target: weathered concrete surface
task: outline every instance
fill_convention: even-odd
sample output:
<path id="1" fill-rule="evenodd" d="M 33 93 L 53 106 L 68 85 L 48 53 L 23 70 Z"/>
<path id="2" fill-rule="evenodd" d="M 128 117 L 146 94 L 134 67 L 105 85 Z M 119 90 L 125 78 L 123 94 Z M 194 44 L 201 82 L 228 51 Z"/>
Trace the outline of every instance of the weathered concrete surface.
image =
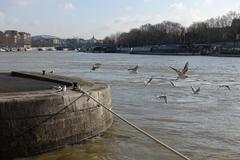
<path id="1" fill-rule="evenodd" d="M 113 117 L 111 113 L 97 104 L 97 103 L 90 99 L 85 95 L 79 98 L 83 94 L 77 91 L 72 91 L 70 85 L 66 92 L 58 92 L 55 90 L 42 90 L 18 92 L 0 93 L 0 154 L 1 158 L 8 158 L 9 154 L 11 157 L 22 156 L 26 156 L 50 150 L 61 147 L 67 144 L 71 144 L 78 143 L 85 139 L 98 135 L 110 127 L 113 121 Z M 72 80 L 62 76 L 59 81 L 68 80 L 64 82 L 70 83 L 74 81 L 80 82 L 82 88 L 90 94 L 90 95 L 109 108 L 111 108 L 111 98 L 110 87 L 104 84 L 89 82 L 74 78 Z M 54 80 L 59 80 L 56 75 L 47 75 Z M 55 116 L 52 116 L 70 104 L 71 105 Z M 33 75 L 37 77 L 38 73 L 34 73 Z M 78 98 L 77 102 L 71 103 Z M 29 77 L 30 73 L 26 76 Z M 43 76 L 39 75 L 40 78 Z"/>
<path id="2" fill-rule="evenodd" d="M 43 81 L 32 79 L 22 78 L 24 77 L 11 76 L 11 73 L 0 73 L 0 93 L 16 92 L 31 91 L 42 90 L 51 89 L 53 85 L 54 86 L 58 85 L 58 83 Z"/>

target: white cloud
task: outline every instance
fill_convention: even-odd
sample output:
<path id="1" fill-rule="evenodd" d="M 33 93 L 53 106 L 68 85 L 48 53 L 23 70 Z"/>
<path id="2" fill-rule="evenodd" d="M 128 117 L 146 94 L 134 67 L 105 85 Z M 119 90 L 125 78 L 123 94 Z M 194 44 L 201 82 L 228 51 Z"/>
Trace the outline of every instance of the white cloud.
<path id="1" fill-rule="evenodd" d="M 6 19 L 5 18 L 4 24 L 4 28 L 8 30 L 10 29 L 10 30 L 14 29 L 12 30 L 16 30 L 21 27 L 19 26 L 22 25 L 21 21 L 18 19 L 20 18 L 14 17 Z"/>
<path id="2" fill-rule="evenodd" d="M 0 28 L 3 28 L 4 25 L 5 15 L 4 13 L 0 11 Z"/>
<path id="3" fill-rule="evenodd" d="M 181 3 L 174 3 L 169 6 L 169 9 L 175 11 L 183 11 L 187 8 L 186 7 L 183 3 L 179 2 Z"/>
<path id="4" fill-rule="evenodd" d="M 10 24 L 11 22 L 11 26 L 18 26 L 20 22 L 19 18 L 14 17 L 11 21 Z"/>
<path id="5" fill-rule="evenodd" d="M 214 0 L 203 0 L 204 4 L 209 5 L 211 5 L 212 4 Z"/>
<path id="6" fill-rule="evenodd" d="M 148 3 L 154 1 L 152 0 L 143 0 L 144 3 Z"/>
<path id="7" fill-rule="evenodd" d="M 32 24 L 35 26 L 39 26 L 41 24 L 40 20 L 36 20 L 38 19 L 34 20 L 33 19 Z"/>
<path id="8" fill-rule="evenodd" d="M 131 11 L 133 8 L 130 6 L 128 6 L 123 9 L 126 11 Z"/>
<path id="9" fill-rule="evenodd" d="M 188 26 L 194 22 L 197 22 L 206 20 L 209 17 L 203 16 L 206 14 L 202 14 L 202 12 L 200 10 L 201 7 L 197 8 L 192 7 L 188 7 L 183 3 L 179 2 L 181 3 L 174 3 L 168 6 L 169 11 L 173 12 L 174 13 L 170 14 L 169 13 L 168 20 L 172 21 L 177 22 L 185 26 Z M 208 3 L 213 2 L 213 0 L 204 0 L 203 4 L 206 5 L 205 2 Z"/>
<path id="10" fill-rule="evenodd" d="M 12 0 L 13 3 L 21 7 L 26 7 L 31 4 L 32 0 Z"/>
<path id="11" fill-rule="evenodd" d="M 202 15 L 200 10 L 196 9 L 190 9 L 188 10 L 184 10 L 186 11 L 181 14 L 177 14 L 169 17 L 169 20 L 172 21 L 177 22 L 183 25 L 184 26 L 188 26 L 194 22 L 197 22 L 207 20 L 205 19 L 209 18 Z"/>
<path id="12" fill-rule="evenodd" d="M 64 11 L 70 11 L 75 10 L 75 6 L 71 3 L 66 3 L 60 6 L 60 8 Z"/>
<path id="13" fill-rule="evenodd" d="M 137 15 L 135 16 L 128 16 L 118 17 L 110 21 L 106 22 L 106 23 L 101 29 L 109 31 L 107 32 L 111 31 L 112 33 L 116 32 L 120 32 L 129 31 L 130 29 L 138 27 L 145 24 L 154 24 L 162 22 L 163 18 L 159 15 L 153 15 L 143 16 Z"/>
<path id="14" fill-rule="evenodd" d="M 190 21 L 193 22 L 203 21 L 207 19 L 208 18 L 210 17 L 206 17 L 202 15 L 200 10 L 196 9 L 192 9 L 190 10 L 189 11 L 190 16 L 191 14 L 190 19 Z"/>

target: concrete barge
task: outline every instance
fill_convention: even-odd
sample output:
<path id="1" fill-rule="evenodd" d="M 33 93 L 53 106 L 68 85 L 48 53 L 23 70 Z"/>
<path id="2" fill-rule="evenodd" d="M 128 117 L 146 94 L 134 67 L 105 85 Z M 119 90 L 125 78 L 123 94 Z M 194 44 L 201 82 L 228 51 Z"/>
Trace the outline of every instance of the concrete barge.
<path id="1" fill-rule="evenodd" d="M 90 138 L 100 134 L 110 127 L 113 121 L 113 117 L 111 113 L 99 105 L 87 96 L 76 90 L 72 90 L 74 82 L 79 84 L 81 88 L 101 103 L 111 109 L 111 97 L 110 88 L 108 85 L 100 83 L 84 81 L 78 78 L 71 78 L 49 74 L 44 74 L 32 72 L 13 72 L 9 73 L 1 73 L 0 76 L 0 131 L 0 159 L 7 159 L 17 157 L 24 157 L 44 152 L 65 146 L 66 145 L 79 143 L 88 138 Z M 58 91 L 52 88 L 61 85 L 67 85 L 67 91 Z"/>

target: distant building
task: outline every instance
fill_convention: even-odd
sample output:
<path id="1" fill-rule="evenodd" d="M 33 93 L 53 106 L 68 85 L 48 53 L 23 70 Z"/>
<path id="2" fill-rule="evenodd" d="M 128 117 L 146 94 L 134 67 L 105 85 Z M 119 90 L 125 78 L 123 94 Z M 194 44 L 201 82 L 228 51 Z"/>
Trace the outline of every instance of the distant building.
<path id="1" fill-rule="evenodd" d="M 23 32 L 19 32 L 18 35 L 17 47 L 20 48 L 28 49 L 31 48 L 31 34 Z"/>
<path id="2" fill-rule="evenodd" d="M 100 46 L 104 43 L 103 42 L 102 40 L 98 40 L 93 36 L 91 39 L 85 40 L 81 38 L 78 38 L 66 39 L 64 44 L 65 44 L 64 46 L 68 48 L 75 48 L 73 49 L 80 48 L 86 50 L 89 48 L 96 47 L 96 46 Z"/>
<path id="3" fill-rule="evenodd" d="M 91 39 L 87 40 L 86 39 L 84 45 L 88 48 L 99 46 L 100 46 L 104 43 L 103 42 L 102 40 L 98 40 L 93 36 Z"/>
<path id="4" fill-rule="evenodd" d="M 19 37 L 18 31 L 14 30 L 7 30 L 5 31 L 6 43 L 6 47 L 11 48 L 17 48 L 18 37 Z"/>
<path id="5" fill-rule="evenodd" d="M 231 26 L 232 28 L 236 28 L 239 32 L 240 31 L 240 27 L 239 29 L 240 25 L 240 19 L 233 19 Z"/>
<path id="6" fill-rule="evenodd" d="M 32 39 L 32 47 L 61 47 L 63 44 L 63 40 L 57 37 L 48 35 L 40 35 L 38 36 L 33 36 Z"/>
<path id="7" fill-rule="evenodd" d="M 77 48 L 81 48 L 82 44 L 82 40 L 84 39 L 73 38 L 71 39 L 65 39 L 64 42 L 65 42 L 64 45 L 66 48 L 71 48 L 76 49 Z"/>
<path id="8" fill-rule="evenodd" d="M 0 33 L 0 47 L 5 47 L 6 45 L 6 39 L 5 35 L 1 30 Z"/>
<path id="9" fill-rule="evenodd" d="M 93 36 L 91 39 L 87 40 L 87 43 L 94 44 L 98 42 L 98 40 Z"/>
<path id="10" fill-rule="evenodd" d="M 240 38 L 240 19 L 233 19 L 231 27 L 232 32 L 235 34 L 235 40 L 238 40 L 239 42 Z"/>
<path id="11" fill-rule="evenodd" d="M 4 46 L 11 49 L 15 48 L 16 49 L 27 49 L 31 48 L 31 35 L 30 33 L 20 32 L 19 32 L 15 30 L 6 30 L 4 34 L 5 40 L 3 44 L 3 46 Z"/>

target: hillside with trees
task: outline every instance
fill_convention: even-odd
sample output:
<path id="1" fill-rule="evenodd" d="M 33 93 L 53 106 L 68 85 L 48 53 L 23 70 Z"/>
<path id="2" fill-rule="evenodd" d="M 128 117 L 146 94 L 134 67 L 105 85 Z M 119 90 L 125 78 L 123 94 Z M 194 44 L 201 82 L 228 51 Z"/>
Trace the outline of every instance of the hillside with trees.
<path id="1" fill-rule="evenodd" d="M 225 15 L 215 18 L 211 18 L 202 22 L 194 22 L 189 27 L 185 27 L 181 24 L 176 22 L 166 21 L 153 25 L 151 24 L 145 24 L 138 28 L 131 29 L 129 32 L 118 33 L 107 36 L 104 40 L 104 44 L 109 45 L 114 45 L 118 47 L 129 47 L 140 46 L 155 45 L 165 43 L 207 43 L 228 42 L 232 42 L 236 40 L 236 35 L 240 33 L 240 13 L 232 11 Z"/>

